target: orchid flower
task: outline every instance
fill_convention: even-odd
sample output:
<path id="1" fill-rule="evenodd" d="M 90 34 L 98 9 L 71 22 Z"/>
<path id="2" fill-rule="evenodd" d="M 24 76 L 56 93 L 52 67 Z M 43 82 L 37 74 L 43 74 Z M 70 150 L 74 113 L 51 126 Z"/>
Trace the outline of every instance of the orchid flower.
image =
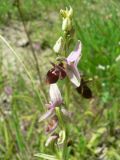
<path id="1" fill-rule="evenodd" d="M 79 61 L 81 57 L 81 43 L 78 39 L 78 41 L 76 45 L 75 50 L 70 53 L 70 54 L 66 59 L 67 63 L 66 70 L 67 75 L 72 83 L 74 84 L 76 88 L 80 86 L 80 82 L 81 78 L 80 79 L 80 74 L 77 67 Z"/>
<path id="2" fill-rule="evenodd" d="M 60 106 L 63 102 L 61 94 L 58 87 L 56 83 L 54 84 L 50 84 L 50 88 L 49 92 L 50 98 L 50 103 L 45 105 L 48 107 L 48 111 L 39 119 L 40 122 L 50 117 L 51 116 L 55 115 L 55 108 L 56 106 Z"/>

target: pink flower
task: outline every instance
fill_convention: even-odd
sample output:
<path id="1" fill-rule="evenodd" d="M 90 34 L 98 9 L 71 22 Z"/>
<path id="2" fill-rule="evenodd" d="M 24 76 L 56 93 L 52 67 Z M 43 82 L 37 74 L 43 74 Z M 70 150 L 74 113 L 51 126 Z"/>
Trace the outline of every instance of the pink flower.
<path id="1" fill-rule="evenodd" d="M 46 105 L 48 109 L 48 111 L 42 116 L 41 117 L 39 120 L 40 121 L 42 121 L 54 115 L 55 115 L 55 107 L 60 106 L 62 103 L 63 105 L 63 102 L 61 94 L 58 87 L 56 83 L 54 84 L 50 84 L 50 88 L 49 92 L 50 98 L 50 102 L 51 103 L 47 104 Z"/>
<path id="2" fill-rule="evenodd" d="M 49 92 L 50 98 L 50 103 L 45 105 L 47 106 L 47 110 L 48 109 L 46 113 L 40 117 L 39 122 L 40 122 L 49 118 L 50 118 L 50 119 L 46 128 L 46 133 L 53 133 L 56 128 L 57 128 L 58 124 L 58 118 L 56 114 L 55 107 L 58 107 L 62 105 L 63 104 L 63 100 L 59 89 L 56 83 L 54 84 L 50 84 L 50 88 Z M 67 110 L 62 107 L 60 109 L 64 116 L 65 115 L 67 117 L 71 117 L 71 113 L 67 111 Z"/>
<path id="3" fill-rule="evenodd" d="M 81 43 L 78 39 L 78 41 L 76 45 L 75 50 L 70 53 L 70 54 L 66 59 L 67 63 L 66 70 L 67 75 L 72 83 L 76 86 L 74 87 L 79 87 L 80 85 L 80 80 L 81 80 L 79 71 L 77 67 L 77 66 L 82 54 L 81 53 Z"/>
<path id="4" fill-rule="evenodd" d="M 62 62 L 57 65 L 56 65 L 52 63 L 53 67 L 52 69 L 47 72 L 47 74 L 46 79 L 49 84 L 53 84 L 57 82 L 59 78 L 60 79 L 64 79 L 66 76 L 67 75 L 70 80 L 75 86 L 76 88 L 80 86 L 80 83 L 81 79 L 79 71 L 77 67 L 77 66 L 82 54 L 81 53 L 81 43 L 78 39 L 78 41 L 74 50 L 70 54 L 67 58 L 63 57 L 60 59 L 58 59 Z M 66 65 L 63 65 L 65 64 L 61 61 L 64 61 Z"/>

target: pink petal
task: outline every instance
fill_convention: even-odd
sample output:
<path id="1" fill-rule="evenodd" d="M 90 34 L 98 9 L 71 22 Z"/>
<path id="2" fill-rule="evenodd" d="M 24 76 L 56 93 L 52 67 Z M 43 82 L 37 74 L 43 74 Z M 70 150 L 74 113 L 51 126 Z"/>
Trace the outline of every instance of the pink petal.
<path id="1" fill-rule="evenodd" d="M 49 92 L 51 101 L 53 104 L 58 105 L 62 104 L 62 100 L 63 102 L 62 97 L 60 91 L 57 85 L 58 84 L 50 84 L 50 88 Z"/>
<path id="2" fill-rule="evenodd" d="M 40 122 L 48 118 L 54 114 L 54 108 L 53 108 L 49 110 L 45 113 L 45 114 L 40 117 L 39 122 Z"/>
<path id="3" fill-rule="evenodd" d="M 73 65 L 67 65 L 66 71 L 67 73 L 67 75 L 72 83 L 77 87 L 81 86 L 80 85 L 80 74 L 75 64 L 71 64 Z"/>
<path id="4" fill-rule="evenodd" d="M 68 65 L 69 64 L 72 62 L 76 63 L 76 65 L 77 65 L 81 57 L 81 51 L 82 47 L 81 46 L 81 42 L 78 40 L 77 44 L 74 51 L 73 50 L 67 58 Z"/>
<path id="5" fill-rule="evenodd" d="M 54 104 L 50 102 L 49 104 L 45 104 L 45 106 L 46 106 L 48 110 L 54 108 L 56 106 Z"/>

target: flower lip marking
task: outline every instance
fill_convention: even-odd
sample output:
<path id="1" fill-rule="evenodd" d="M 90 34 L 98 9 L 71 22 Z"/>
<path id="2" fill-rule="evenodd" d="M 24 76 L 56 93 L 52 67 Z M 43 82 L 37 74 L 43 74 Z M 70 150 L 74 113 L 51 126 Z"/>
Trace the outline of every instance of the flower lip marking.
<path id="1" fill-rule="evenodd" d="M 56 69 L 55 71 L 55 68 L 53 68 L 47 72 L 47 75 L 46 82 L 50 84 L 55 83 L 58 81 L 59 77 L 59 73 Z"/>
<path id="2" fill-rule="evenodd" d="M 60 79 L 64 79 L 66 76 L 65 68 L 64 67 L 62 62 L 61 62 L 57 65 L 51 62 L 51 63 L 53 67 L 52 69 L 47 72 L 46 78 L 46 82 L 50 84 L 53 84 L 57 82 L 59 78 Z"/>

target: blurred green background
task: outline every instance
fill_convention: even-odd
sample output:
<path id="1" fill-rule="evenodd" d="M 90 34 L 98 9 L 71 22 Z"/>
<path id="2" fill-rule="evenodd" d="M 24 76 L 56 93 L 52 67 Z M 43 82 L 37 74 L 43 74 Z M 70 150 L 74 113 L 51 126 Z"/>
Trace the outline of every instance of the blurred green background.
<path id="1" fill-rule="evenodd" d="M 28 78 L 23 66 L 16 58 L 0 38 L 0 121 L 0 160 L 30 160 L 39 159 L 33 156 L 36 153 L 42 152 L 54 155 L 53 149 L 44 147 L 45 140 L 47 136 L 44 135 L 44 123 L 39 123 L 38 120 L 43 111 L 44 103 L 45 105 L 44 93 L 47 94 L 48 90 L 48 86 L 45 85 L 45 76 L 50 66 L 49 62 L 53 60 L 56 56 L 53 52 L 52 48 L 57 39 L 61 36 L 62 31 L 61 30 L 62 19 L 59 14 L 59 9 L 65 9 L 66 6 L 72 6 L 74 13 L 73 23 L 75 30 L 75 40 L 69 51 L 72 50 L 77 39 L 80 39 L 82 43 L 82 58 L 79 64 L 79 68 L 86 78 L 92 80 L 88 85 L 92 89 L 94 99 L 90 100 L 84 99 L 73 90 L 71 93 L 69 110 L 73 112 L 72 122 L 68 124 L 70 131 L 69 137 L 73 142 L 70 148 L 69 160 L 120 160 L 120 111 L 119 107 L 120 99 L 120 45 L 120 0 L 20 0 L 20 6 L 22 11 L 22 20 L 16 7 L 16 1 L 12 0 L 0 0 L 0 33 L 11 45 L 26 67 L 32 76 L 32 80 Z M 27 40 L 22 21 L 24 21 L 26 27 L 38 59 L 39 66 L 41 74 L 42 84 L 40 84 L 39 79 L 36 69 L 36 65 L 32 57 L 29 41 Z M 6 88 L 12 88 L 12 95 L 8 95 L 6 92 Z M 30 85 L 33 80 L 34 86 Z M 39 99 L 40 96 L 43 102 Z M 60 84 L 62 87 L 62 82 Z"/>

